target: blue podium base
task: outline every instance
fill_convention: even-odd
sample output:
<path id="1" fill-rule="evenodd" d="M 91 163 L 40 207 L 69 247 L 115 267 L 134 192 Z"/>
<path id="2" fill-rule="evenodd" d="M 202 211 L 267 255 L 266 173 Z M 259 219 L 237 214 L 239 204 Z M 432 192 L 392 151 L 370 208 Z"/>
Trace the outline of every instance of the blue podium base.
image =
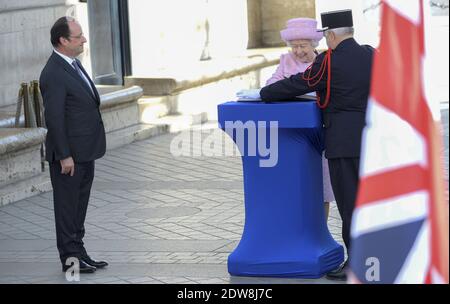
<path id="1" fill-rule="evenodd" d="M 219 123 L 238 146 L 242 159 L 244 180 L 245 222 L 242 236 L 239 244 L 228 257 L 228 271 L 231 275 L 240 276 L 316 278 L 320 277 L 339 266 L 344 261 L 344 250 L 333 238 L 328 229 L 324 210 L 322 164 L 322 125 L 320 111 L 314 103 L 287 103 L 283 104 L 235 103 L 231 102 L 219 105 Z M 233 128 L 227 127 L 227 122 L 237 122 Z M 272 161 L 269 166 L 261 161 L 269 159 Z M 269 153 L 260 147 L 271 147 Z M 245 123 L 255 128 L 246 127 Z M 272 126 L 272 122 L 278 123 Z"/>
<path id="2" fill-rule="evenodd" d="M 272 259 L 265 261 L 264 259 L 260 260 L 253 255 L 249 261 L 242 260 L 242 255 L 238 257 L 232 254 L 228 257 L 228 271 L 231 275 L 236 276 L 265 277 L 282 277 L 316 279 L 323 277 L 328 272 L 337 268 L 344 261 L 344 252 L 342 246 L 338 245 L 330 251 L 308 259 L 302 257 L 302 259 L 286 259 L 275 261 Z"/>

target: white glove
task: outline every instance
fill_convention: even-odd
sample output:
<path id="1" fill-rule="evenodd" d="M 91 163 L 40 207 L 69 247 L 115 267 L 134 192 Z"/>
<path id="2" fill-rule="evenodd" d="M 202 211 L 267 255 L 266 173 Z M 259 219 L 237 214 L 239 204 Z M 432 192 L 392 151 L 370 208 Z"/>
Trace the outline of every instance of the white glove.
<path id="1" fill-rule="evenodd" d="M 240 99 L 260 99 L 260 90 L 262 89 L 249 89 L 245 90 L 242 90 L 236 93 L 236 96 Z"/>

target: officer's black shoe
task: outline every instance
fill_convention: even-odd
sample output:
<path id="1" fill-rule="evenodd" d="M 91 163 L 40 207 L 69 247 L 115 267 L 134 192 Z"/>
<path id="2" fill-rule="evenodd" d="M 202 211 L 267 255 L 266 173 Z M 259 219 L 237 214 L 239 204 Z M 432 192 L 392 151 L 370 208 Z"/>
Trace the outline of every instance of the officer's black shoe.
<path id="1" fill-rule="evenodd" d="M 93 273 L 96 271 L 96 267 L 89 265 L 82 260 L 79 260 L 79 273 Z M 73 264 L 69 265 L 64 265 L 62 266 L 62 270 L 63 272 L 67 272 L 71 267 L 75 267 L 74 266 Z M 74 268 L 71 270 L 75 270 Z"/>
<path id="2" fill-rule="evenodd" d="M 92 259 L 88 256 L 86 256 L 82 258 L 82 262 L 83 261 L 87 264 L 96 268 L 103 268 L 109 265 L 108 264 L 106 261 L 97 261 L 93 259 Z"/>
<path id="3" fill-rule="evenodd" d="M 347 262 L 346 260 L 343 264 L 336 269 L 331 271 L 327 273 L 326 278 L 330 280 L 342 281 L 346 281 L 347 280 L 347 276 L 346 272 L 347 268 Z"/>

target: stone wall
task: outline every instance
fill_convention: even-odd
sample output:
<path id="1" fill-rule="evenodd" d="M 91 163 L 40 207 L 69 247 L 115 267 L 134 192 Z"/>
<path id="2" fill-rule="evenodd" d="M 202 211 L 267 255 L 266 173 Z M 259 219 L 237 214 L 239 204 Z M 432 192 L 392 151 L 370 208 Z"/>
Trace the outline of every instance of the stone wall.
<path id="1" fill-rule="evenodd" d="M 52 49 L 50 42 L 50 29 L 55 20 L 59 17 L 64 15 L 69 7 L 66 0 L 24 0 L 18 1 L 4 0 L 0 0 L 0 107 L 16 103 L 17 94 L 19 89 L 20 82 L 27 82 L 39 78 L 40 73 L 50 54 Z"/>
<path id="2" fill-rule="evenodd" d="M 285 44 L 280 37 L 280 32 L 285 26 L 288 19 L 300 17 L 316 18 L 315 11 L 315 0 L 260 0 L 261 16 L 261 36 L 263 46 L 280 46 Z"/>
<path id="3" fill-rule="evenodd" d="M 248 28 L 249 37 L 248 42 L 248 48 L 280 46 L 285 44 L 281 39 L 279 32 L 284 28 L 288 19 L 299 17 L 305 17 L 316 18 L 315 7 L 315 0 L 247 0 Z"/>
<path id="4" fill-rule="evenodd" d="M 15 129 L 11 128 L 0 129 L 0 188 L 6 185 L 35 176 L 41 173 L 41 165 L 40 144 L 44 141 L 46 130 L 41 128 Z"/>

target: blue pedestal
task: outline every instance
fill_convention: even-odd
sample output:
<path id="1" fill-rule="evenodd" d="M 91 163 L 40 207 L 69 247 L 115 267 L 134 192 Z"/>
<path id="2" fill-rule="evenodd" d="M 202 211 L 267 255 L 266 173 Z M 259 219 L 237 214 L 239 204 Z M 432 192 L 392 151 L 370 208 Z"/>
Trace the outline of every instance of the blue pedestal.
<path id="1" fill-rule="evenodd" d="M 245 207 L 245 224 L 243 234 L 238 246 L 228 257 L 228 270 L 231 275 L 246 276 L 299 277 L 306 278 L 319 278 L 329 271 L 336 268 L 343 262 L 344 256 L 343 248 L 332 237 L 328 230 L 324 213 L 321 153 L 322 149 L 322 125 L 320 111 L 313 102 L 294 102 L 269 104 L 249 102 L 228 102 L 218 106 L 219 124 L 236 142 L 244 142 L 245 146 L 238 147 L 242 156 L 244 179 Z M 262 161 L 271 157 L 258 152 L 258 145 L 262 139 L 266 139 L 266 147 L 274 144 L 278 145 L 277 164 L 271 167 L 261 167 Z M 256 132 L 245 130 L 243 140 L 238 139 L 245 127 L 258 126 L 262 127 L 266 123 L 266 136 L 259 128 Z M 269 129 L 271 120 L 278 123 L 278 129 L 272 131 L 271 139 Z M 256 142 L 256 155 L 251 153 L 248 145 Z M 235 124 L 235 128 L 225 130 L 226 122 Z M 278 134 L 278 144 L 273 137 L 274 131 Z M 246 125 L 237 124 L 238 120 Z"/>

